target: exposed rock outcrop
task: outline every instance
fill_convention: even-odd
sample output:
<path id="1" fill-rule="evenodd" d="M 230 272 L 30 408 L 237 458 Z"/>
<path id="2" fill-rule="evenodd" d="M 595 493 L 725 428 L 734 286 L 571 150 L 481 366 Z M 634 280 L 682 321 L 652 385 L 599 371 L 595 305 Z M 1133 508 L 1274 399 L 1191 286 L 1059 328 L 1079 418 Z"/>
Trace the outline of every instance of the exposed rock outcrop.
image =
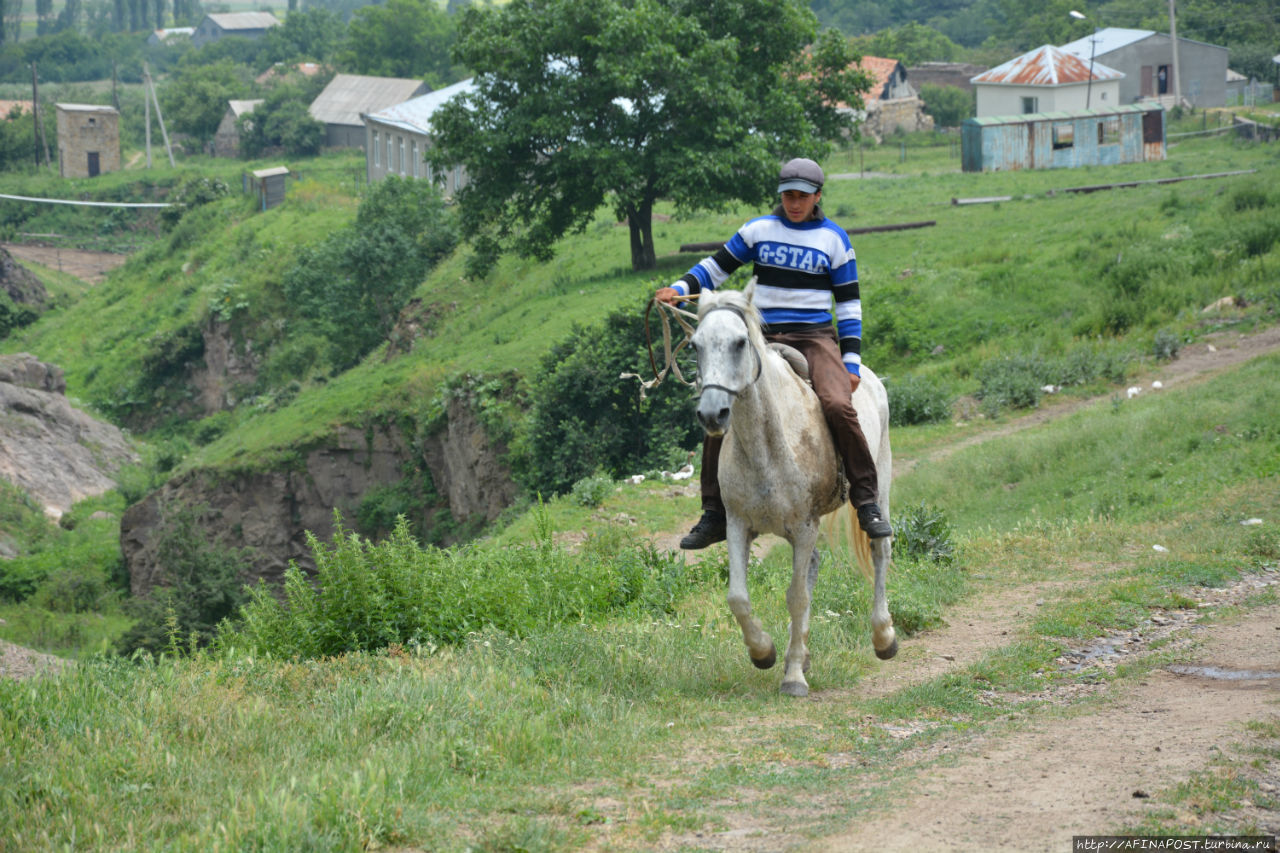
<path id="1" fill-rule="evenodd" d="M 13 303 L 35 309 L 41 309 L 47 301 L 48 295 L 42 283 L 35 275 L 15 261 L 11 254 L 0 246 L 0 291 L 8 295 Z"/>
<path id="2" fill-rule="evenodd" d="M 292 560 L 306 570 L 314 568 L 306 533 L 326 542 L 333 536 L 333 510 L 338 508 L 349 528 L 366 493 L 401 481 L 407 468 L 427 465 L 437 492 L 446 499 L 450 514 L 457 520 L 494 519 L 514 499 L 517 489 L 501 459 L 506 449 L 493 446 L 463 401 L 450 405 L 448 428 L 423 442 L 420 451 L 396 426 L 378 426 L 365 430 L 342 428 L 321 446 L 305 450 L 296 469 L 233 474 L 200 470 L 172 480 L 126 512 L 121 522 L 121 546 L 133 594 L 143 596 L 165 579 L 156 552 L 166 515 L 181 507 L 191 507 L 208 539 L 226 548 L 247 548 L 251 581 L 261 578 L 277 583 Z M 440 506 L 431 506 L 418 521 L 426 526 Z"/>
<path id="3" fill-rule="evenodd" d="M 65 379 L 61 370 L 26 354 L 0 355 L 0 475 L 17 485 L 43 506 L 47 514 L 57 519 L 79 500 L 106 492 L 115 486 L 113 478 L 121 465 L 139 459 L 121 432 L 113 425 L 97 420 L 71 406 L 65 397 Z"/>

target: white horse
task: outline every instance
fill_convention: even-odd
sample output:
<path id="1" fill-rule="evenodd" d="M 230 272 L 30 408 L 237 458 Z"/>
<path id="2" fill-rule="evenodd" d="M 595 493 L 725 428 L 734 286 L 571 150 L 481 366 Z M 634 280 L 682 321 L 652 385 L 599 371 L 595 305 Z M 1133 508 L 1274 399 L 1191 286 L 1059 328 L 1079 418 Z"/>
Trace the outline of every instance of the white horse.
<path id="1" fill-rule="evenodd" d="M 717 473 L 727 516 L 727 541 L 730 569 L 728 604 L 742 629 L 751 660 L 759 668 L 771 668 L 776 661 L 775 645 L 752 612 L 747 589 L 747 568 L 751 541 L 768 532 L 785 538 L 793 549 L 793 575 L 786 597 L 791 622 L 781 692 L 794 696 L 807 696 L 808 647 L 810 604 L 820 562 L 816 545 L 823 522 L 838 518 L 852 539 L 859 567 L 873 580 L 872 637 L 876 655 L 884 660 L 896 655 L 897 643 L 886 599 L 885 580 L 891 553 L 891 538 L 872 540 L 852 521 L 852 512 L 842 493 L 841 462 L 814 390 L 762 336 L 760 315 L 750 300 L 751 285 L 746 292 L 726 291 L 702 292 L 698 308 L 699 323 L 691 341 L 696 348 L 700 389 L 697 416 L 708 435 L 725 435 Z M 877 375 L 864 365 L 853 401 L 863 431 L 877 465 L 879 506 L 888 520 L 891 473 L 887 394 Z"/>

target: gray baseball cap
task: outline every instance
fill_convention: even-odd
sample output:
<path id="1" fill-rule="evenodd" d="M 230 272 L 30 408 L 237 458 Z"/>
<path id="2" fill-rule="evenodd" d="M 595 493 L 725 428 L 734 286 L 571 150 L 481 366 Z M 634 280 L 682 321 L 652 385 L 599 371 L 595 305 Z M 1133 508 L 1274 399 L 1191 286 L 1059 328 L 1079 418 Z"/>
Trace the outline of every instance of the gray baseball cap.
<path id="1" fill-rule="evenodd" d="M 780 171 L 778 193 L 788 190 L 798 190 L 809 193 L 818 193 L 822 188 L 825 176 L 822 169 L 814 160 L 803 158 L 795 158 L 785 163 Z"/>

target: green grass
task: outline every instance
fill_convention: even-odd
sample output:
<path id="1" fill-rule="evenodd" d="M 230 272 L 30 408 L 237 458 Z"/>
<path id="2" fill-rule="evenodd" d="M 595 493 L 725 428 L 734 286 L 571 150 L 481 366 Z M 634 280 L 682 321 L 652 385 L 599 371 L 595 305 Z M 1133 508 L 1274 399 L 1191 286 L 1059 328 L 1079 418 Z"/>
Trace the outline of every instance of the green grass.
<path id="1" fill-rule="evenodd" d="M 0 821 L 9 847 L 22 850 L 79 843 L 104 849 L 354 849 L 365 846 L 570 850 L 599 841 L 603 825 L 619 849 L 646 849 L 670 832 L 715 830 L 744 801 L 763 814 L 789 810 L 820 797 L 820 812 L 802 833 L 834 831 L 929 769 L 912 750 L 998 732 L 1046 711 L 1030 695 L 1052 684 L 1063 640 L 1125 628 L 1157 608 L 1186 605 L 1179 592 L 1186 584 L 1226 580 L 1277 557 L 1277 542 L 1237 524 L 1242 511 L 1272 519 L 1280 509 L 1274 478 L 1242 463 L 1223 467 L 1199 499 L 1117 518 L 1065 517 L 1049 523 L 1023 504 L 1023 516 L 956 525 L 963 543 L 955 567 L 899 565 L 890 575 L 891 606 L 942 613 L 978 586 L 1077 576 L 1001 646 L 967 667 L 877 699 L 858 699 L 842 692 L 879 666 L 870 655 L 866 584 L 850 566 L 828 561 L 818 582 L 812 633 L 814 690 L 844 697 L 841 701 L 797 703 L 777 695 L 777 673 L 750 668 L 717 576 L 688 591 L 665 616 L 626 613 L 514 635 L 488 628 L 423 655 L 399 649 L 298 662 L 250 656 L 241 651 L 148 661 L 90 660 L 62 678 L 0 686 Z M 564 499 L 547 503 L 544 530 L 630 526 L 610 517 L 622 506 L 644 526 L 677 502 L 692 513 L 695 497 L 672 501 L 663 485 L 623 486 L 596 511 Z M 1122 435 L 1147 429 L 1147 413 L 1137 405 L 1086 413 L 969 451 L 1001 459 L 1030 439 L 1047 448 L 1066 444 L 1099 421 Z M 779 548 L 752 569 L 751 592 L 758 614 L 775 637 L 784 636 L 789 557 Z M 945 498 L 952 518 L 976 519 L 1004 480 L 999 469 L 971 468 L 969 490 Z M 1275 375 L 1273 361 L 1266 358 L 1219 375 L 1212 387 L 1230 399 L 1251 381 Z M 1155 403 L 1176 419 L 1205 404 L 1204 383 L 1170 389 Z M 1127 451 L 1134 466 L 1164 459 L 1161 441 L 1135 442 Z M 919 469 L 900 478 L 901 491 L 919 494 L 934 475 Z M 1247 417 L 1244 404 L 1217 414 L 1230 422 Z M 1150 541 L 1169 542 L 1170 555 L 1151 552 Z M 1212 578 L 1189 569 L 1201 563 L 1217 568 Z M 915 732 L 893 736 L 885 724 Z"/>

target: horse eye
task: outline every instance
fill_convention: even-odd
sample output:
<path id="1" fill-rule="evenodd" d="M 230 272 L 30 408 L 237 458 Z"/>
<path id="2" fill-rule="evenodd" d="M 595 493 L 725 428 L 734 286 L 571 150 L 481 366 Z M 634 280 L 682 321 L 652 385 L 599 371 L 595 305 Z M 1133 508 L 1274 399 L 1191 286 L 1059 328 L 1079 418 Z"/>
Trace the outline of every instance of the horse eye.
<path id="1" fill-rule="evenodd" d="M 747 343 L 745 339 L 740 338 L 740 339 L 735 340 L 733 344 L 735 351 L 741 352 L 745 347 Z"/>

